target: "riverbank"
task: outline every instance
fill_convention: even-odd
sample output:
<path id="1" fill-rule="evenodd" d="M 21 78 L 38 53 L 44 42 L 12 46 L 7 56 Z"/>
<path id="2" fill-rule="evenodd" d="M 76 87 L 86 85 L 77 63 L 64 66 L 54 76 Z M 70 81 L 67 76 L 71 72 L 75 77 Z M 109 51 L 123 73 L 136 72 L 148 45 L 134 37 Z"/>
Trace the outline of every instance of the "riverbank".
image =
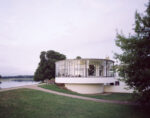
<path id="1" fill-rule="evenodd" d="M 38 83 L 40 82 L 36 82 L 32 79 L 34 78 L 9 78 L 5 79 L 0 79 L 1 83 L 0 84 L 0 89 L 8 88 L 17 87 L 28 85 L 33 85 Z"/>

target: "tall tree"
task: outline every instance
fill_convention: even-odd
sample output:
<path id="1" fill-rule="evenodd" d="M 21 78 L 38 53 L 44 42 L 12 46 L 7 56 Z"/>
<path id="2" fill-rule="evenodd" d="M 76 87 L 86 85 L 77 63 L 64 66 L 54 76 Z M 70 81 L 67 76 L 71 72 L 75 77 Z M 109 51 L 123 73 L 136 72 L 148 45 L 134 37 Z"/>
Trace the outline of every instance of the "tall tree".
<path id="1" fill-rule="evenodd" d="M 65 55 L 55 51 L 51 50 L 47 51 L 47 52 L 45 51 L 41 52 L 40 57 L 40 62 L 37 69 L 36 70 L 34 76 L 34 80 L 37 81 L 44 81 L 46 79 L 50 79 L 55 78 L 55 62 L 57 61 L 66 59 L 66 56 Z"/>
<path id="2" fill-rule="evenodd" d="M 130 35 L 127 37 L 122 34 L 118 34 L 117 32 L 117 36 L 116 45 L 122 49 L 123 53 L 121 54 L 116 54 L 116 58 L 120 60 L 121 64 L 119 67 L 119 74 L 130 88 L 134 89 L 134 92 L 137 97 L 137 101 L 138 99 L 141 103 L 148 104 L 150 105 L 150 1 L 147 5 L 147 8 L 144 14 L 140 14 L 136 12 L 135 17 L 135 29 L 134 27 L 135 34 L 131 35 Z"/>

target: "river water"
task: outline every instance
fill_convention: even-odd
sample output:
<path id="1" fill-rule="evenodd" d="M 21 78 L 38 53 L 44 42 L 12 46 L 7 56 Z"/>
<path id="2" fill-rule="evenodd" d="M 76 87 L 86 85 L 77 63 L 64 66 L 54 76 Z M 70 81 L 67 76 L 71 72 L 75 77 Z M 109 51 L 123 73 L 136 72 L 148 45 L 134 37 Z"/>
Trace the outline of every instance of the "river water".
<path id="1" fill-rule="evenodd" d="M 33 78 L 12 78 L 10 79 L 0 79 L 0 83 L 1 81 L 0 85 L 0 89 L 6 88 L 17 87 L 21 86 L 28 85 L 38 84 L 40 82 L 37 82 L 33 81 Z"/>

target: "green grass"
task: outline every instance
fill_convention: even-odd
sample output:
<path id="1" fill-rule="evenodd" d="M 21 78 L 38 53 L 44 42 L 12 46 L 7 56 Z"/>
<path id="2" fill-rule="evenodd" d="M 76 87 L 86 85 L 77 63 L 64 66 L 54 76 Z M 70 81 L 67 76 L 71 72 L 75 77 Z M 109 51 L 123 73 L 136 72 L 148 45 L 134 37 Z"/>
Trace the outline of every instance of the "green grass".
<path id="1" fill-rule="evenodd" d="M 128 93 L 112 93 L 107 95 L 99 94 L 90 95 L 88 94 L 89 95 L 85 94 L 81 94 L 77 93 L 64 89 L 60 88 L 56 85 L 52 85 L 45 84 L 41 85 L 38 86 L 43 88 L 52 90 L 65 93 L 77 95 L 82 96 L 90 97 L 100 99 L 115 100 L 128 101 L 132 101 L 132 94 Z"/>
<path id="2" fill-rule="evenodd" d="M 27 89 L 16 89 L 18 90 L 13 90 L 5 92 L 0 92 L 0 118 L 149 118 L 150 114 L 150 112 L 136 106 L 137 107 L 125 105 L 112 104 L 104 103 L 99 103 L 91 101 L 88 101 L 61 96 L 56 95 L 39 91 L 35 90 Z"/>

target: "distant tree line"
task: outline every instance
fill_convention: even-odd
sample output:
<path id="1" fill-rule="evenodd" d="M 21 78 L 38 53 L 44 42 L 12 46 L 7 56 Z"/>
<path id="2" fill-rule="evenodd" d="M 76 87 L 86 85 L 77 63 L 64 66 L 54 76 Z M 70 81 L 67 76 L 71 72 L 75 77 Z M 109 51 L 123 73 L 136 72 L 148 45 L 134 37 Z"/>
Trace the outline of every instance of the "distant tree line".
<path id="1" fill-rule="evenodd" d="M 1 76 L 0 74 L 0 78 L 6 79 L 13 78 L 33 78 L 35 76 L 31 75 L 22 75 L 10 76 Z"/>

